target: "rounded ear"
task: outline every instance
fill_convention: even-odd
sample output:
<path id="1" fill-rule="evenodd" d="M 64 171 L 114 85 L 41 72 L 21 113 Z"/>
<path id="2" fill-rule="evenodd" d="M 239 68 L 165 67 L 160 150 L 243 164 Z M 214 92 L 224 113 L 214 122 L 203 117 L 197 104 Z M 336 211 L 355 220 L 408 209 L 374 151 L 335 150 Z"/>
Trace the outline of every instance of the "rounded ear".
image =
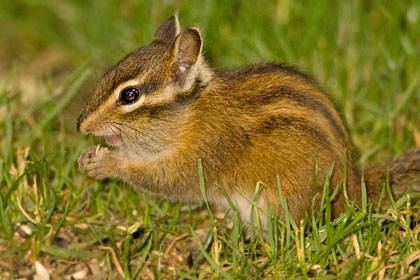
<path id="1" fill-rule="evenodd" d="M 185 74 L 197 61 L 200 56 L 202 48 L 202 40 L 200 32 L 197 28 L 188 28 L 181 32 L 176 39 L 174 43 L 173 49 L 173 53 L 175 57 L 178 64 L 177 67 L 177 76 Z"/>
<path id="2" fill-rule="evenodd" d="M 180 26 L 177 15 L 174 15 L 161 24 L 155 32 L 153 42 L 160 42 L 166 44 L 172 44 L 178 35 L 180 31 Z"/>

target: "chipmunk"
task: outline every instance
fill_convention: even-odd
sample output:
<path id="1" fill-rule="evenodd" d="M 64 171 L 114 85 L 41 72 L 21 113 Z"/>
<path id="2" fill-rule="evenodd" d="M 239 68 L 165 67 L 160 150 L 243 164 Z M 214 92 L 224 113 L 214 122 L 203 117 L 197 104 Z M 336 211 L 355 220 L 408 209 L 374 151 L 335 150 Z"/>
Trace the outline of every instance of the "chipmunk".
<path id="1" fill-rule="evenodd" d="M 206 193 L 208 202 L 228 210 L 230 206 L 226 198 L 226 193 L 237 207 L 243 220 L 249 221 L 251 206 L 256 190 L 256 184 L 261 181 L 263 185 L 256 203 L 262 207 L 274 207 L 284 218 L 284 210 L 280 207 L 277 183 L 278 177 L 290 212 L 294 220 L 302 220 L 310 210 L 314 199 L 319 201 L 330 168 L 334 165 L 333 173 L 330 179 L 331 190 L 341 184 L 341 188 L 332 202 L 333 215 L 337 216 L 344 211 L 346 203 L 342 185 L 344 178 L 349 199 L 361 204 L 362 172 L 370 200 L 374 203 L 378 202 L 388 171 L 393 194 L 398 196 L 407 191 L 420 191 L 420 148 L 414 149 L 404 155 L 385 164 L 366 168 L 363 172 L 354 166 L 352 158 L 352 145 L 347 130 L 333 104 L 323 91 L 311 77 L 291 67 L 275 63 L 264 63 L 248 65 L 234 70 L 213 69 L 205 61 L 202 54 L 203 43 L 199 29 L 192 27 L 181 31 L 177 16 L 172 16 L 157 29 L 151 43 L 130 53 L 109 70 L 99 81 L 93 94 L 77 122 L 77 128 L 81 133 L 104 137 L 111 149 L 93 146 L 84 150 L 78 161 L 79 169 L 95 179 L 118 178 L 147 193 L 175 202 L 202 203 L 204 199 L 199 184 L 198 160 L 202 161 Z M 262 214 L 262 225 L 267 224 Z"/>

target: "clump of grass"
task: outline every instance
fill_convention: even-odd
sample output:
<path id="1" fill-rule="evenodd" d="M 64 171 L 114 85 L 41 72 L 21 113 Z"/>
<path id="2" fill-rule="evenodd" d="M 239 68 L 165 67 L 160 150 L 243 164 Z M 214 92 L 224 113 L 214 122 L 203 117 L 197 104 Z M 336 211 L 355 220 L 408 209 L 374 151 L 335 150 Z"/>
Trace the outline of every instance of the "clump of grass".
<path id="1" fill-rule="evenodd" d="M 215 66 L 232 67 L 255 61 L 286 61 L 314 74 L 342 106 L 354 144 L 360 153 L 359 163 L 383 158 L 420 143 L 419 120 L 420 97 L 419 93 L 420 55 L 418 39 L 420 6 L 417 1 L 393 2 L 337 1 L 269 1 L 262 5 L 258 2 L 228 1 L 185 1 L 169 4 L 165 1 L 125 1 L 122 10 L 120 1 L 36 3 L 31 1 L 1 1 L 0 24 L 14 31 L 2 35 L 0 48 L 0 151 L 0 278 L 27 277 L 47 273 L 56 278 L 125 278 L 129 279 L 176 278 L 184 279 L 211 278 L 327 278 L 408 279 L 417 274 L 420 264 L 418 203 L 415 196 L 405 196 L 394 201 L 390 207 L 372 207 L 364 193 L 362 207 L 348 203 L 345 213 L 335 220 L 331 219 L 330 204 L 337 186 L 330 186 L 327 179 L 321 204 L 303 221 L 294 221 L 287 213 L 287 201 L 283 196 L 278 182 L 281 207 L 287 215 L 280 220 L 275 211 L 260 212 L 254 204 L 253 218 L 256 226 L 249 240 L 244 236 L 243 225 L 233 203 L 230 218 L 203 207 L 173 204 L 133 191 L 129 186 L 110 180 L 102 182 L 93 181 L 77 171 L 75 162 L 83 148 L 94 143 L 94 139 L 83 139 L 74 132 L 74 121 L 64 114 L 85 87 L 91 85 L 104 68 L 108 67 L 127 52 L 149 41 L 157 25 L 178 9 L 183 26 L 198 24 L 205 34 L 205 57 Z M 22 83 L 21 68 L 43 70 L 30 59 L 52 52 L 61 57 L 63 70 L 54 64 L 42 83 L 43 87 L 33 92 L 39 96 L 27 103 L 27 93 L 15 85 Z M 258 225 L 259 215 L 268 215 L 268 231 L 264 233 Z M 43 73 L 30 72 L 25 74 L 41 77 Z M 389 196 L 389 190 L 385 188 L 382 196 Z M 14 63 L 16 71 L 8 69 Z"/>

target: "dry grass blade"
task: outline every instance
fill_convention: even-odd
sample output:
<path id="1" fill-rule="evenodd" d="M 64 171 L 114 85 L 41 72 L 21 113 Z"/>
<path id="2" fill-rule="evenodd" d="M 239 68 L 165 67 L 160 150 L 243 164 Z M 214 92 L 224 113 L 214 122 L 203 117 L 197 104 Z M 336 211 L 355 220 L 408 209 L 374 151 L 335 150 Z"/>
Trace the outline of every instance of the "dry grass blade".
<path id="1" fill-rule="evenodd" d="M 112 247 L 100 246 L 99 248 L 101 249 L 110 251 L 111 253 L 112 258 L 114 265 L 116 268 L 121 277 L 124 279 L 125 277 L 124 271 L 113 248 Z"/>

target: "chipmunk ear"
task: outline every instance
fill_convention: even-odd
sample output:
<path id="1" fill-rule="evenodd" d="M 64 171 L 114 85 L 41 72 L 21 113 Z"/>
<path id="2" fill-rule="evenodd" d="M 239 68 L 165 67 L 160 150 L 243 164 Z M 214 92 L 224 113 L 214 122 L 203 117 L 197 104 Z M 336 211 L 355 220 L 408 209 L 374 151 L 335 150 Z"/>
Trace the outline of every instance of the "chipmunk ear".
<path id="1" fill-rule="evenodd" d="M 185 81 L 186 77 L 188 73 L 191 69 L 197 62 L 201 54 L 202 46 L 202 41 L 200 31 L 196 28 L 188 28 L 181 32 L 176 39 L 173 46 L 173 53 L 176 60 L 177 66 L 176 80 L 182 85 Z"/>
<path id="2" fill-rule="evenodd" d="M 155 32 L 153 42 L 159 42 L 167 44 L 172 44 L 180 32 L 180 26 L 177 15 L 174 15 L 161 24 Z"/>

